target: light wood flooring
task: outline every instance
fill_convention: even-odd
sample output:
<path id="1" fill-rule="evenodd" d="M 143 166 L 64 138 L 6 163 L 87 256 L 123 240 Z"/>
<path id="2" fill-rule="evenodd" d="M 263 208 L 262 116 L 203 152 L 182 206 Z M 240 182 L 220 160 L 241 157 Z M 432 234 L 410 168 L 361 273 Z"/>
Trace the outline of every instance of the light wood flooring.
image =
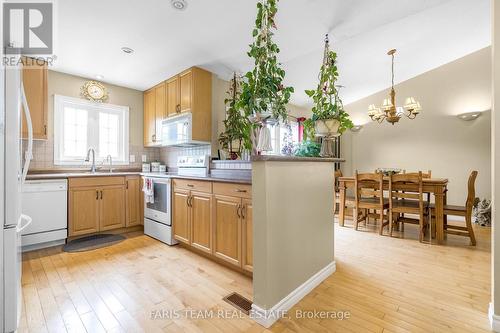
<path id="1" fill-rule="evenodd" d="M 465 238 L 449 236 L 447 246 L 420 244 L 408 225 L 404 238 L 379 236 L 372 225 L 357 232 L 348 227 L 335 227 L 335 246 L 337 271 L 291 310 L 290 318 L 280 320 L 267 331 L 248 318 L 214 319 L 151 319 L 152 311 L 162 311 L 187 309 L 200 310 L 233 310 L 221 297 L 235 290 L 251 299 L 252 283 L 250 279 L 180 247 L 169 247 L 144 235 L 130 235 L 126 241 L 110 247 L 89 252 L 69 254 L 55 248 L 26 253 L 23 262 L 23 289 L 24 303 L 20 332 L 180 332 L 449 332 L 488 332 L 487 308 L 490 298 L 490 229 L 475 227 L 478 245 L 473 249 Z M 295 310 L 349 311 L 351 318 L 343 320 L 323 319 L 295 319 Z"/>

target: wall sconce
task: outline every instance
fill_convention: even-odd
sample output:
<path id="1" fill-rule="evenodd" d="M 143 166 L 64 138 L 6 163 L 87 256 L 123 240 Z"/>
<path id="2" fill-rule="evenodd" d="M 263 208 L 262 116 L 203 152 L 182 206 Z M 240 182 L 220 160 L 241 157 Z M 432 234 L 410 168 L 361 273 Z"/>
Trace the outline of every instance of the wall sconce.
<path id="1" fill-rule="evenodd" d="M 363 125 L 355 125 L 350 129 L 352 132 L 356 132 L 355 133 L 360 131 L 363 127 Z"/>
<path id="2" fill-rule="evenodd" d="M 481 116 L 481 112 L 477 111 L 476 112 L 472 112 L 464 113 L 457 115 L 458 118 L 465 121 L 471 121 L 476 119 Z"/>

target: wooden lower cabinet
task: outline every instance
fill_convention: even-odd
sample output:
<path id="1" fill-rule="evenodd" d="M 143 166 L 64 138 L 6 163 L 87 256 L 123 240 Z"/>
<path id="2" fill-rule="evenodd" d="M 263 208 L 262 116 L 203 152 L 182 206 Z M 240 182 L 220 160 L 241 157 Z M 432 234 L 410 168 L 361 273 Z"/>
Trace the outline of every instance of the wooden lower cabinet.
<path id="1" fill-rule="evenodd" d="M 251 194 L 251 186 L 246 185 L 213 183 L 202 181 L 198 181 L 195 186 L 188 181 L 175 179 L 173 183 L 172 218 L 174 237 L 181 242 L 249 272 L 253 272 L 253 216 Z M 190 183 L 195 190 L 187 188 Z"/>
<path id="2" fill-rule="evenodd" d="M 190 213 L 191 245 L 192 246 L 208 253 L 211 253 L 212 245 L 211 237 L 212 223 L 212 195 L 203 193 L 192 192 L 190 201 L 191 215 Z"/>
<path id="3" fill-rule="evenodd" d="M 253 272 L 253 211 L 252 200 L 248 199 L 243 199 L 242 202 L 242 261 L 242 268 L 248 271 Z"/>
<path id="4" fill-rule="evenodd" d="M 139 186 L 140 180 L 139 176 L 132 178 L 132 182 L 128 182 L 128 188 L 126 187 L 125 177 L 112 176 L 114 177 L 107 177 L 69 178 L 69 200 L 68 205 L 69 219 L 68 223 L 69 235 L 71 237 L 122 228 L 141 224 L 142 216 L 140 202 L 141 191 Z"/>
<path id="5" fill-rule="evenodd" d="M 240 215 L 241 198 L 216 195 L 214 197 L 214 236 L 214 255 L 219 258 L 241 267 L 241 222 Z"/>
<path id="6" fill-rule="evenodd" d="M 99 191 L 95 188 L 75 188 L 70 190 L 69 195 L 69 236 L 77 236 L 91 233 L 99 232 Z"/>
<path id="7" fill-rule="evenodd" d="M 100 227 L 99 231 L 103 231 L 121 228 L 125 227 L 125 187 L 122 185 L 118 185 L 114 186 L 108 186 L 100 189 Z"/>
<path id="8" fill-rule="evenodd" d="M 172 212 L 173 228 L 174 238 L 181 242 L 186 244 L 190 244 L 190 206 L 189 208 L 190 190 L 175 189 L 173 193 L 172 200 Z"/>

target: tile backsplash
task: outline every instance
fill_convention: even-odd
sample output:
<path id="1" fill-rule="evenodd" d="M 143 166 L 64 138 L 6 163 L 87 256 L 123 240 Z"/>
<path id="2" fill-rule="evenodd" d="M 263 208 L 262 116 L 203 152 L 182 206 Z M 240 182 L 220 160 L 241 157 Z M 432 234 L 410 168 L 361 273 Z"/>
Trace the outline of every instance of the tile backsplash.
<path id="1" fill-rule="evenodd" d="M 35 140 L 33 143 L 33 159 L 30 164 L 30 170 L 59 169 L 66 169 L 87 167 L 91 164 L 84 161 L 85 156 L 82 156 L 82 161 L 80 165 L 71 166 L 59 165 L 54 165 L 54 146 L 53 141 L 49 139 L 50 140 Z M 148 162 L 153 161 L 160 161 L 160 148 L 145 148 L 142 146 L 137 146 L 129 145 L 129 155 L 135 155 L 135 162 L 125 165 L 117 165 L 113 167 L 119 169 L 142 168 L 142 155 L 146 155 Z M 23 140 L 23 148 L 27 145 L 26 140 Z"/>
<path id="2" fill-rule="evenodd" d="M 173 169 L 177 169 L 177 160 L 178 156 L 193 155 L 191 156 L 207 155 L 211 155 L 211 148 L 210 144 L 205 146 L 187 147 L 166 147 L 160 148 L 160 160 L 167 165 L 168 168 Z"/>

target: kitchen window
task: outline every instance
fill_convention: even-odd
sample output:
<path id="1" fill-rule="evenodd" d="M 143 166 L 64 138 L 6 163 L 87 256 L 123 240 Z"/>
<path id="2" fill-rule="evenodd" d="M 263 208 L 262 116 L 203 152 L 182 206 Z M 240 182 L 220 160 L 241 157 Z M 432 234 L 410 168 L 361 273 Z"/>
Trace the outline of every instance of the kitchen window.
<path id="1" fill-rule="evenodd" d="M 285 144 L 285 134 L 291 131 L 291 138 L 295 147 L 299 142 L 299 129 L 298 122 L 294 120 L 289 120 L 289 124 L 290 128 L 285 124 L 280 123 L 271 127 L 270 129 L 271 133 L 271 143 L 273 150 L 270 154 L 278 154 L 276 155 L 282 154 L 282 150 Z"/>
<path id="2" fill-rule="evenodd" d="M 129 165 L 129 107 L 93 102 L 81 99 L 55 95 L 54 100 L 54 165 L 83 165 L 88 148 L 94 148 L 96 152 L 96 162 L 102 163 L 110 154 L 115 165 Z"/>

